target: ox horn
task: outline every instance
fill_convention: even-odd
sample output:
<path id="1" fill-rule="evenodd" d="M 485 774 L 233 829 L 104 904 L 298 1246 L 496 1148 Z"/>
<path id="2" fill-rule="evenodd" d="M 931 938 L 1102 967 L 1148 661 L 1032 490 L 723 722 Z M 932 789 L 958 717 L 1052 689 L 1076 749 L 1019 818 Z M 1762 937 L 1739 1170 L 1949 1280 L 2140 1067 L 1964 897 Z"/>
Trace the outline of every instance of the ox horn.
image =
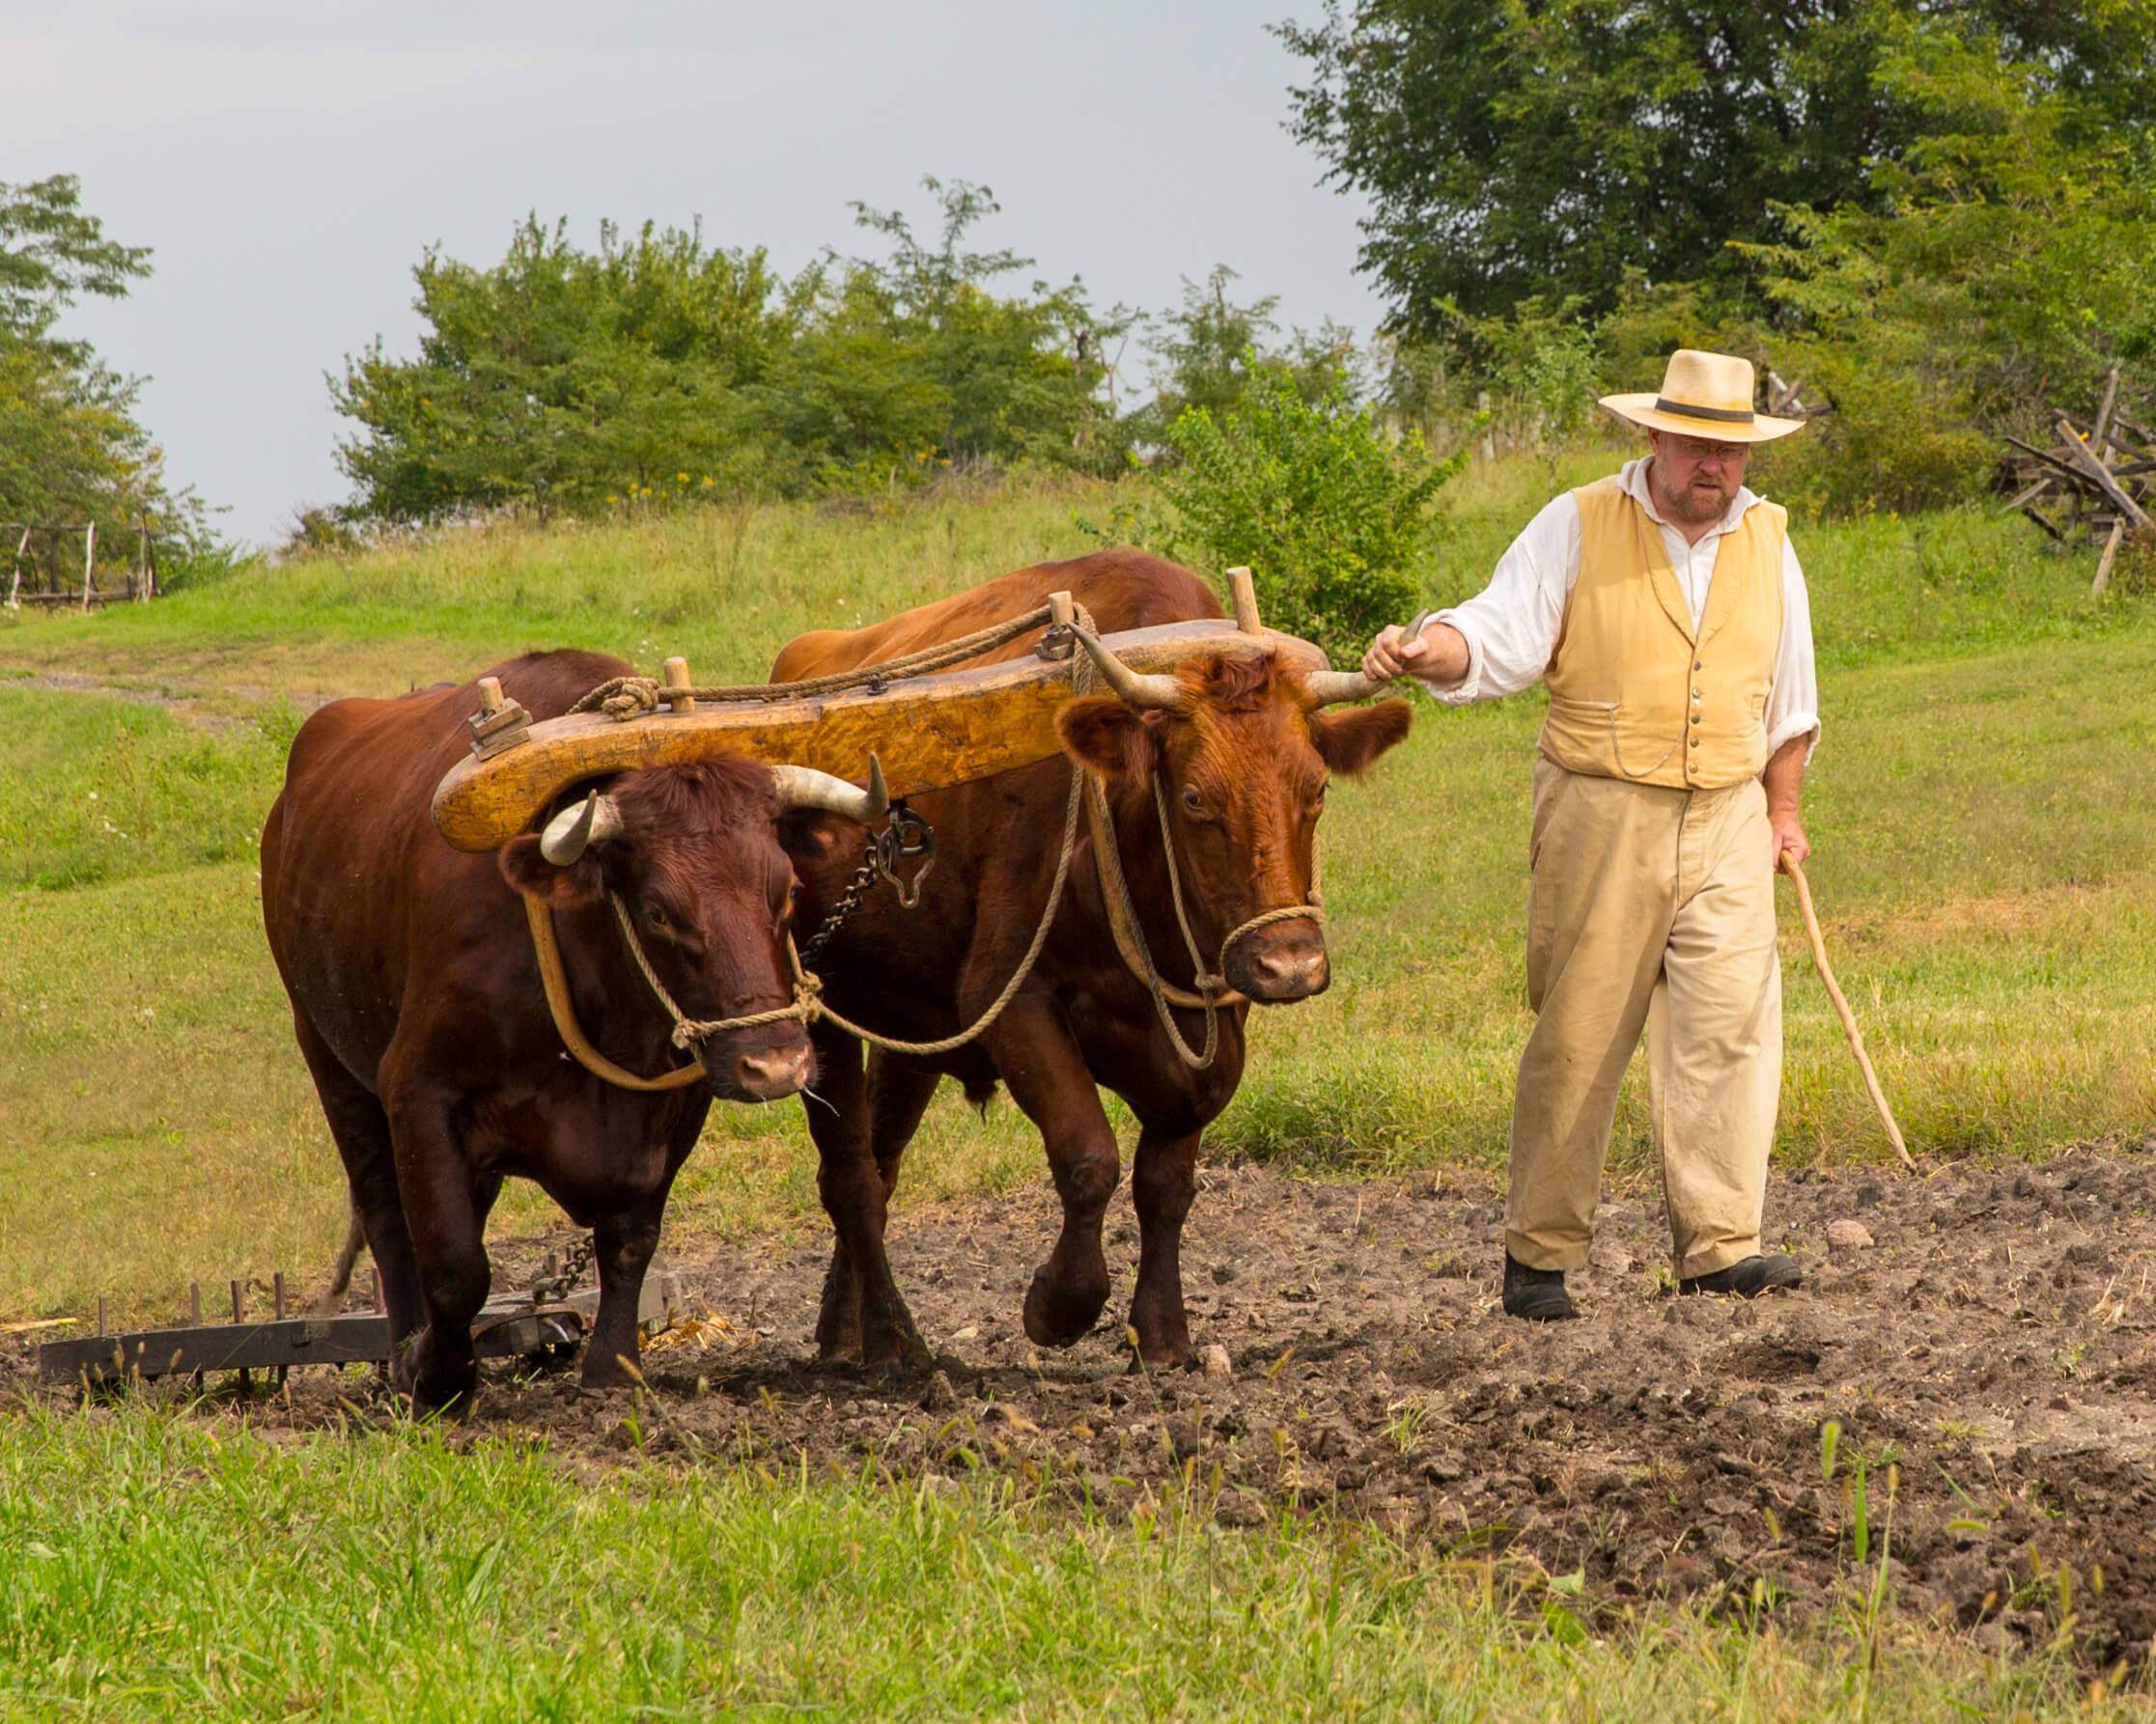
<path id="1" fill-rule="evenodd" d="M 1366 699 L 1388 685 L 1359 672 L 1345 672 L 1327 670 L 1309 674 L 1305 679 L 1305 686 L 1312 708 Z"/>
<path id="2" fill-rule="evenodd" d="M 882 818 L 888 811 L 890 800 L 882 768 L 877 756 L 871 753 L 869 782 L 865 790 L 832 774 L 798 765 L 771 765 L 782 807 L 820 809 L 864 824 Z"/>
<path id="3" fill-rule="evenodd" d="M 1179 709 L 1183 703 L 1182 689 L 1176 679 L 1166 674 L 1134 672 L 1114 655 L 1095 634 L 1074 624 L 1071 631 L 1087 652 L 1105 680 L 1118 696 L 1134 709 Z"/>
<path id="4" fill-rule="evenodd" d="M 1360 672 L 1341 672 L 1327 670 L 1309 675 L 1304 681 L 1313 708 L 1366 699 L 1386 688 L 1387 683 L 1371 679 Z M 1403 629 L 1403 639 L 1413 639 L 1418 636 L 1437 613 L 1423 609 Z"/>
<path id="5" fill-rule="evenodd" d="M 595 790 L 579 804 L 564 810 L 546 825 L 540 839 L 541 854 L 550 863 L 563 868 L 574 864 L 593 841 L 602 843 L 619 836 L 625 827 L 619 809 L 613 799 Z"/>

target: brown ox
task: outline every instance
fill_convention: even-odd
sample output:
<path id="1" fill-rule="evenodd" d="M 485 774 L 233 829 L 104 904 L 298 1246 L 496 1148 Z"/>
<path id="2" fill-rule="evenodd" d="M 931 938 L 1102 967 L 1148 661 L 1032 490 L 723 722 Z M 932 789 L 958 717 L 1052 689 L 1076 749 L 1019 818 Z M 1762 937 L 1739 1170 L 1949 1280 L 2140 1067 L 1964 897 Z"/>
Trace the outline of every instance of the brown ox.
<path id="1" fill-rule="evenodd" d="M 469 1394 L 476 1377 L 469 1327 L 489 1290 L 483 1223 L 505 1176 L 531 1178 L 595 1237 L 602 1302 L 582 1369 L 586 1386 L 620 1385 L 635 1356 L 638 1297 L 674 1174 L 695 1142 L 712 1099 L 765 1100 L 796 1092 L 810 1079 L 812 1050 L 796 1019 L 712 1037 L 700 1048 L 706 1082 L 649 1094 L 613 1087 L 570 1060 L 545 1002 L 519 890 L 549 904 L 577 1015 L 602 1055 L 639 1074 L 681 1065 L 666 1017 L 628 954 L 607 893 L 628 905 L 656 970 L 688 1018 L 714 1020 L 787 1006 L 793 995 L 785 943 L 795 879 L 773 825 L 786 805 L 869 815 L 868 796 L 836 779 L 733 759 L 624 773 L 567 799 L 543 835 L 521 834 L 495 854 L 462 854 L 438 838 L 429 815 L 435 783 L 466 752 L 476 683 L 385 701 L 348 699 L 323 708 L 300 729 L 262 841 L 262 895 L 268 941 L 293 1005 L 295 1033 L 319 1093 L 382 1286 L 401 1384 L 429 1406 Z M 517 658 L 491 672 L 538 719 L 560 714 L 589 687 L 630 667 L 594 653 L 563 652 Z"/>
<path id="2" fill-rule="evenodd" d="M 1194 1189 L 1200 1131 L 1230 1100 L 1243 1071 L 1243 1007 L 1221 1012 L 1219 1054 L 1208 1070 L 1190 1071 L 1172 1052 L 1144 986 L 1130 974 L 1111 942 L 1090 842 L 1081 836 L 1065 900 L 1033 976 L 986 1036 L 957 1052 L 924 1061 L 871 1052 L 826 1024 L 814 1031 L 822 1077 L 807 1118 L 821 1155 L 820 1187 L 839 1238 L 817 1328 L 824 1353 L 917 1362 L 925 1352 L 888 1270 L 882 1231 L 902 1155 L 940 1077 L 955 1076 L 980 1101 L 999 1078 L 1042 1134 L 1065 1215 L 1059 1240 L 1030 1284 L 1022 1311 L 1027 1335 L 1042 1345 L 1068 1345 L 1094 1326 L 1110 1290 L 1099 1232 L 1119 1174 L 1117 1143 L 1095 1086 L 1118 1093 L 1140 1121 L 1132 1182 L 1142 1245 L 1131 1318 L 1147 1362 L 1187 1361 L 1190 1347 L 1179 1270 L 1180 1236 Z M 1126 873 L 1153 959 L 1165 980 L 1188 988 L 1194 977 L 1174 916 L 1152 781 L 1165 781 L 1177 856 L 1199 947 L 1211 963 L 1226 934 L 1262 911 L 1304 903 L 1311 884 L 1314 835 L 1330 774 L 1356 775 L 1408 733 L 1409 709 L 1401 701 L 1328 715 L 1302 677 L 1268 660 L 1217 661 L 1144 691 L 1173 696 L 1175 709 L 1138 709 L 1112 695 L 1074 701 L 1058 718 L 1068 756 L 1105 781 Z M 1058 759 L 917 800 L 936 830 L 938 859 L 915 911 L 878 891 L 856 909 L 819 965 L 830 1002 L 857 1023 L 910 1041 L 940 1040 L 972 1022 L 1012 976 L 1044 910 L 1060 841 L 1071 764 Z M 1212 591 L 1190 571 L 1151 556 L 1121 550 L 1024 570 L 860 631 L 804 634 L 778 655 L 773 678 L 800 679 L 887 658 L 1019 614 L 1067 588 L 1105 632 L 1221 615 Z M 1328 986 L 1327 954 L 1318 925 L 1295 918 L 1251 931 L 1225 955 L 1228 984 L 1256 1001 L 1301 1000 Z M 833 903 L 855 860 L 851 842 L 813 823 L 788 832 L 804 886 L 819 907 Z M 1177 1020 L 1193 1047 L 1202 1040 L 1203 1013 L 1183 1011 Z M 1031 634 L 994 656 L 1030 653 Z"/>

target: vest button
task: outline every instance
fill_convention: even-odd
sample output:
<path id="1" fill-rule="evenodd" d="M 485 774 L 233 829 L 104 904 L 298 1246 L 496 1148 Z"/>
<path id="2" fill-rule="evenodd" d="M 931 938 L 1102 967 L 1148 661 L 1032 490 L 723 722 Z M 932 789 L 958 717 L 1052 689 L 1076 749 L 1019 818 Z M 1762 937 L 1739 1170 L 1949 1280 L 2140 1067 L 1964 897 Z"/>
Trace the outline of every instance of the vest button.
<path id="1" fill-rule="evenodd" d="M 1696 670 L 1703 670 L 1703 661 L 1695 661 L 1694 668 Z"/>
<path id="2" fill-rule="evenodd" d="M 1691 739 L 1691 746 L 1695 749 L 1700 746 L 1700 739 L 1695 734 Z"/>
<path id="3" fill-rule="evenodd" d="M 1691 723 L 1695 726 L 1701 724 L 1702 720 L 1701 714 L 1694 712 L 1691 718 Z"/>

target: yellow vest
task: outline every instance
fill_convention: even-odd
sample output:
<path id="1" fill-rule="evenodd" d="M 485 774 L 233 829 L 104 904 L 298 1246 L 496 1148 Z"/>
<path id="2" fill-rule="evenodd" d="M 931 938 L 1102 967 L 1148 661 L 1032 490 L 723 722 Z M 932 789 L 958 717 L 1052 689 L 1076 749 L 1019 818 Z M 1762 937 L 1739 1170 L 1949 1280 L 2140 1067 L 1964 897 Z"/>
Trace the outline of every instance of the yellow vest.
<path id="1" fill-rule="evenodd" d="M 1767 762 L 1766 711 L 1783 624 L 1782 562 L 1787 512 L 1776 505 L 1755 502 L 1720 542 L 1703 614 L 1695 634 L 1689 604 L 1668 559 L 1659 527 L 1612 477 L 1575 491 L 1582 524 L 1582 562 L 1545 677 L 1551 704 L 1538 747 L 1571 771 L 1681 789 L 1719 789 L 1760 775 Z"/>

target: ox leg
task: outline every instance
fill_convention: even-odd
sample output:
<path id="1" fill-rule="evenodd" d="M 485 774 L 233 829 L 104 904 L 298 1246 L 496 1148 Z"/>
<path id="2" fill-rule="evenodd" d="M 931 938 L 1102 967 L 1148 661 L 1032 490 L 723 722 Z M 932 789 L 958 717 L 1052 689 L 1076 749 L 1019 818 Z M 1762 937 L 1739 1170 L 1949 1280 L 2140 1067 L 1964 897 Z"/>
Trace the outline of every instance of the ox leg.
<path id="1" fill-rule="evenodd" d="M 940 1080 L 935 1071 L 873 1049 L 867 1055 L 866 1100 L 870 1148 L 887 1203 L 895 1189 L 902 1158 Z M 859 1359 L 861 1352 L 860 1297 L 847 1252 L 835 1244 L 821 1301 L 818 1334 L 820 1355 L 826 1359 Z"/>
<path id="2" fill-rule="evenodd" d="M 585 1390 L 600 1391 L 640 1383 L 638 1309 L 642 1286 L 659 1237 L 665 1192 L 647 1203 L 602 1218 L 594 1232 L 601 1291 L 600 1306 L 583 1359 L 580 1381 Z"/>
<path id="3" fill-rule="evenodd" d="M 819 1153 L 819 1189 L 857 1297 L 833 1305 L 833 1277 L 828 1280 L 817 1330 L 820 1352 L 834 1357 L 849 1339 L 849 1315 L 857 1311 L 857 1343 L 864 1365 L 896 1364 L 907 1369 L 924 1368 L 932 1360 L 890 1272 L 884 1242 L 888 1194 L 871 1149 L 861 1045 L 842 1033 L 821 1027 L 814 1034 L 825 1107 L 808 1106 L 811 1133 Z"/>
<path id="4" fill-rule="evenodd" d="M 1185 1222 L 1194 1197 L 1201 1130 L 1172 1133 L 1149 1126 L 1142 1127 L 1134 1157 L 1133 1197 L 1140 1233 L 1140 1258 L 1130 1316 L 1141 1357 L 1148 1366 L 1188 1364 L 1191 1353 L 1180 1271 L 1180 1247 Z"/>
<path id="5" fill-rule="evenodd" d="M 436 1102 L 406 1100 L 390 1106 L 399 1188 L 414 1249 L 426 1325 L 398 1352 L 392 1380 L 410 1393 L 417 1407 L 432 1410 L 468 1403 L 478 1380 L 470 1327 L 487 1297 L 491 1272 L 484 1245 L 480 1190 L 443 1110 Z"/>
<path id="6" fill-rule="evenodd" d="M 1024 1331 L 1038 1345 L 1062 1347 L 1074 1343 L 1092 1329 L 1108 1298 L 1109 1279 L 1101 1238 L 1103 1216 L 1120 1177 L 1117 1142 L 1082 1057 L 1058 1015 L 1043 999 L 1021 997 L 990 1032 L 990 1050 L 1014 1100 L 1040 1130 L 1064 1212 L 1063 1226 L 1051 1254 L 1031 1280 L 1023 1305 Z"/>
<path id="7" fill-rule="evenodd" d="M 409 1336 L 423 1321 L 416 1263 L 398 1190 L 389 1122 L 378 1098 L 347 1070 L 304 1017 L 294 1013 L 296 1040 L 312 1075 L 326 1121 L 347 1174 L 349 1190 L 377 1267 L 393 1345 Z"/>

